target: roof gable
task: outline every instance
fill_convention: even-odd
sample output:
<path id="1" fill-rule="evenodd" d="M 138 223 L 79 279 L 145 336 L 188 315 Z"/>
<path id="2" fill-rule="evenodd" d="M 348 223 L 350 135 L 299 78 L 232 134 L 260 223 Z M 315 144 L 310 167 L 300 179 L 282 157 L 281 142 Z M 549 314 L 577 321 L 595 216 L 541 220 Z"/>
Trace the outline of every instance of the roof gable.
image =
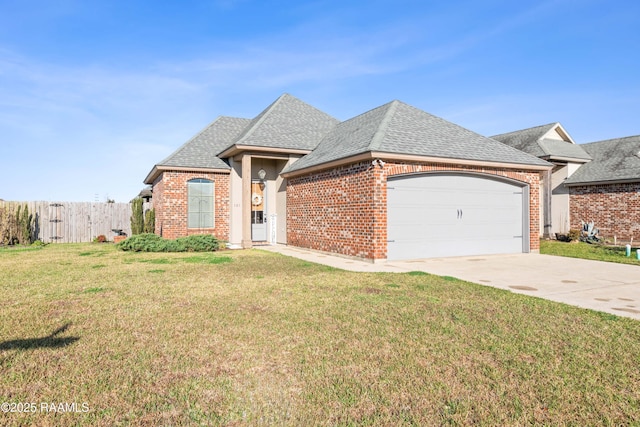
<path id="1" fill-rule="evenodd" d="M 640 136 L 632 136 L 624 138 L 619 138 L 601 141 L 582 145 L 593 159 L 592 161 L 582 166 L 564 182 L 568 185 L 573 185 L 628 181 L 640 181 Z"/>
<path id="2" fill-rule="evenodd" d="M 338 124 L 324 137 L 315 150 L 294 163 L 286 170 L 287 172 L 324 163 L 341 158 L 344 158 L 363 153 L 371 150 L 371 144 L 390 108 L 392 104 L 387 104 Z"/>
<path id="3" fill-rule="evenodd" d="M 530 128 L 507 133 L 492 136 L 491 138 L 517 149 L 528 153 L 537 157 L 542 157 L 545 153 L 537 143 L 537 141 L 543 138 L 557 123 L 550 123 L 552 124 L 543 125 Z"/>
<path id="4" fill-rule="evenodd" d="M 394 101 L 339 124 L 323 139 L 315 150 L 290 166 L 286 173 L 327 163 L 359 154 L 373 152 L 489 162 L 544 166 L 548 165 L 545 161 L 464 128 L 399 101 Z"/>
<path id="5" fill-rule="evenodd" d="M 581 145 L 577 145 L 560 124 L 558 122 L 493 136 L 491 138 L 534 156 L 549 160 L 565 160 L 581 162 L 590 160 L 591 158 L 584 150 Z"/>
<path id="6" fill-rule="evenodd" d="M 314 150 L 324 135 L 339 123 L 338 120 L 288 94 L 284 94 L 268 107 L 249 123 L 241 134 L 229 145 L 267 147 L 285 149 Z"/>

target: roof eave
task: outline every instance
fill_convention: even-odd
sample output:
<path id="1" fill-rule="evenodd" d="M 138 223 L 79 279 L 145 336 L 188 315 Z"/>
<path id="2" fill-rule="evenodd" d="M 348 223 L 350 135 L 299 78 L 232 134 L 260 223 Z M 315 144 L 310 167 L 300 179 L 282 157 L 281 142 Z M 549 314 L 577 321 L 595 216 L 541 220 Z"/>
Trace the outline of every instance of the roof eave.
<path id="1" fill-rule="evenodd" d="M 538 158 L 545 160 L 546 161 L 560 161 L 565 162 L 582 163 L 582 164 L 590 162 L 593 159 L 586 159 L 570 157 L 557 156 L 551 155 L 547 155 L 549 156 L 542 156 Z"/>
<path id="2" fill-rule="evenodd" d="M 514 163 L 484 161 L 438 157 L 400 154 L 383 152 L 370 151 L 363 153 L 354 155 L 319 164 L 306 167 L 288 172 L 283 173 L 282 176 L 286 178 L 307 174 L 360 161 L 372 160 L 377 158 L 389 161 L 399 161 L 412 162 L 433 163 L 459 165 L 472 166 L 480 166 L 496 168 L 516 169 L 521 170 L 543 171 L 552 169 L 553 165 L 549 163 L 546 165 L 538 165 Z"/>
<path id="3" fill-rule="evenodd" d="M 160 173 L 158 169 L 158 165 L 154 165 L 154 166 L 147 176 L 144 180 L 143 182 L 144 184 L 153 185 L 153 183 L 157 177 Z"/>
<path id="4" fill-rule="evenodd" d="M 564 185 L 568 187 L 582 186 L 603 185 L 620 184 L 633 183 L 640 182 L 640 177 L 635 178 L 622 179 L 612 180 L 589 181 L 575 182 L 567 182 L 565 181 Z"/>
<path id="5" fill-rule="evenodd" d="M 251 152 L 289 154 L 299 154 L 304 155 L 308 154 L 313 150 L 280 148 L 274 147 L 258 146 L 248 145 L 234 144 L 222 152 L 217 155 L 217 157 L 222 158 L 229 158 L 248 151 Z"/>
<path id="6" fill-rule="evenodd" d="M 153 185 L 158 176 L 167 171 L 191 172 L 214 173 L 230 173 L 230 169 L 226 168 L 213 168 L 191 167 L 182 167 L 163 165 L 155 165 L 151 171 L 147 176 L 144 181 L 145 184 Z"/>

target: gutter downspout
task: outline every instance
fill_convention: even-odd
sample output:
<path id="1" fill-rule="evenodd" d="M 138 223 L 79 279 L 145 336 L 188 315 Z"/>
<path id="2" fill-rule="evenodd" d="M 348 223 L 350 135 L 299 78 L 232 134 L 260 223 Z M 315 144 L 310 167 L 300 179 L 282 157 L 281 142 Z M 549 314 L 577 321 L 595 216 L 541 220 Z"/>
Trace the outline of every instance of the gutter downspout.
<path id="1" fill-rule="evenodd" d="M 552 216 L 551 212 L 552 196 L 552 186 L 551 179 L 552 171 L 553 170 L 549 169 L 544 172 L 543 201 L 543 238 L 548 239 L 551 237 L 552 225 Z"/>

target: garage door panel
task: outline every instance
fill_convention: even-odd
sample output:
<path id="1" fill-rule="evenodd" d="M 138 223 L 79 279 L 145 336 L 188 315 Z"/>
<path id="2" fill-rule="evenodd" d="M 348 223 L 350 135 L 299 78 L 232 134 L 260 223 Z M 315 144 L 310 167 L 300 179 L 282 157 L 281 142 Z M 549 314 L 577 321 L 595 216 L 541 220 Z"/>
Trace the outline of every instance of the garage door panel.
<path id="1" fill-rule="evenodd" d="M 524 192 L 518 185 L 477 176 L 461 175 L 425 175 L 388 180 L 388 259 L 393 259 L 523 252 L 523 220 Z"/>

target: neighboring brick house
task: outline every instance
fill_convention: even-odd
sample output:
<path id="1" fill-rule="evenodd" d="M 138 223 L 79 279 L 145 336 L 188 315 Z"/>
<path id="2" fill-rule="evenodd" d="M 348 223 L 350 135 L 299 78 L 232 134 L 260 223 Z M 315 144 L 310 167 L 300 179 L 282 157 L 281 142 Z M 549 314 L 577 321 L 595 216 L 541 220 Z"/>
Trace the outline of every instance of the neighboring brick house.
<path id="1" fill-rule="evenodd" d="M 555 123 L 494 136 L 492 138 L 545 160 L 553 164 L 553 169 L 548 172 L 550 179 L 544 175 L 541 184 L 542 206 L 540 229 L 541 235 L 553 237 L 557 233 L 565 233 L 572 229 L 581 229 L 581 221 L 588 222 L 593 221 L 600 232 L 601 237 L 627 240 L 640 238 L 640 136 L 628 137 L 577 145 L 559 123 Z"/>
<path id="2" fill-rule="evenodd" d="M 383 260 L 442 256 L 532 252 L 539 249 L 540 197 L 540 177 L 553 166 L 542 159 L 475 133 L 398 101 L 394 101 L 342 122 L 285 93 L 254 119 L 220 117 L 166 159 L 155 165 L 145 180 L 153 189 L 157 233 L 169 238 L 198 233 L 213 234 L 229 242 L 230 247 L 251 247 L 255 244 L 279 243 L 376 261 Z"/>
<path id="3" fill-rule="evenodd" d="M 628 137 L 589 143 L 581 145 L 593 160 L 580 168 L 564 182 L 570 193 L 571 228 L 580 228 L 580 221 L 593 221 L 603 237 L 611 238 L 616 237 L 623 240 L 640 240 L 640 136 Z"/>
<path id="4" fill-rule="evenodd" d="M 553 169 L 549 170 L 542 178 L 540 190 L 541 194 L 540 229 L 540 235 L 547 237 L 553 236 L 557 233 L 567 233 L 570 228 L 569 193 L 568 188 L 564 186 L 565 180 L 583 165 L 592 159 L 582 146 L 576 144 L 559 122 L 549 124 L 493 136 L 491 138 L 545 160 L 553 165 Z"/>

